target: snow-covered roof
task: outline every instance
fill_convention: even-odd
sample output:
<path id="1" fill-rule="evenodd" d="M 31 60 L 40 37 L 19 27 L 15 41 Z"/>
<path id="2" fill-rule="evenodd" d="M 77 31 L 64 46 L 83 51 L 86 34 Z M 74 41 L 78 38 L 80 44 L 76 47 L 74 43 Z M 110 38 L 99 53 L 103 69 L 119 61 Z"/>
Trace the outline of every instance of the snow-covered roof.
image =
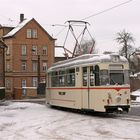
<path id="1" fill-rule="evenodd" d="M 6 35 L 2 37 L 6 38 L 9 37 L 10 37 L 14 35 L 21 29 L 30 21 L 33 19 L 26 19 L 24 20 L 20 23 L 12 30 Z"/>
<path id="2" fill-rule="evenodd" d="M 18 24 L 15 25 L 5 24 L 0 24 L 0 28 L 4 28 L 2 27 L 9 28 L 16 28 L 14 27 Z"/>
<path id="3" fill-rule="evenodd" d="M 105 62 L 111 62 L 115 61 L 113 60 L 115 56 L 119 57 L 119 61 L 118 59 L 117 62 L 126 63 L 128 62 L 126 58 L 125 57 L 114 54 L 115 55 L 111 54 L 106 54 L 108 55 L 104 54 L 86 54 L 84 55 L 83 55 L 70 59 L 62 61 L 60 61 L 54 64 L 53 65 L 52 67 L 48 69 L 48 72 L 52 70 L 59 69 L 59 68 L 72 67 L 80 65 L 82 65 L 94 63 L 94 64 L 103 62 L 107 63 Z"/>

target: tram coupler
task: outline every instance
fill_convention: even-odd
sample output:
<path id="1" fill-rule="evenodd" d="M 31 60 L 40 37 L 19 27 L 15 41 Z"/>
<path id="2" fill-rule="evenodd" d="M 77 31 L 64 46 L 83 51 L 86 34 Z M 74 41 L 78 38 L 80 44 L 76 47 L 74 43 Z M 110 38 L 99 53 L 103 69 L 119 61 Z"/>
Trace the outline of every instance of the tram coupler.
<path id="1" fill-rule="evenodd" d="M 122 114 L 123 113 L 123 109 L 120 107 L 118 107 L 116 112 L 119 114 Z"/>

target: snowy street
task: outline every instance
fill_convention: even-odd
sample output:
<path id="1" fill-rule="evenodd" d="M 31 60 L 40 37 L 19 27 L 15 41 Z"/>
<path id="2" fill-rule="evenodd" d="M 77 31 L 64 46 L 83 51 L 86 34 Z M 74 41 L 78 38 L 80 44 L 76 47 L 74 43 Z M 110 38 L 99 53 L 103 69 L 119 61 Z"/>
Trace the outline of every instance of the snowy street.
<path id="1" fill-rule="evenodd" d="M 86 114 L 70 112 L 71 111 L 65 111 L 47 107 L 44 105 L 33 103 L 15 102 L 17 103 L 10 102 L 6 102 L 0 106 L 0 139 L 3 140 L 94 140 L 125 140 L 123 139 L 132 140 L 136 140 L 140 139 L 140 128 L 139 130 L 140 122 L 140 116 L 118 115 L 107 115 L 109 116 L 104 115 Z"/>

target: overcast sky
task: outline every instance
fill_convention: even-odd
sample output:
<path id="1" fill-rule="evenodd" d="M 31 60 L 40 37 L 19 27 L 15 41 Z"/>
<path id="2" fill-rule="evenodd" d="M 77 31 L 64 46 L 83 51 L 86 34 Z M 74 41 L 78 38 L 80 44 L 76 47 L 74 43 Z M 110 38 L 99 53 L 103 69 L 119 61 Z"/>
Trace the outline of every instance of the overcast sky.
<path id="1" fill-rule="evenodd" d="M 57 26 L 53 27 L 52 24 L 64 24 L 68 20 L 73 20 L 71 19 L 79 20 L 83 19 L 89 16 L 97 13 L 117 5 L 125 2 L 130 0 L 0 0 L 0 24 L 4 24 L 9 25 L 19 21 L 19 17 L 20 13 L 24 13 L 26 18 L 34 18 L 52 35 L 57 38 L 57 44 L 62 46 L 66 35 L 66 28 L 62 33 L 58 34 L 64 27 Z M 103 52 L 105 50 L 118 51 L 119 47 L 115 40 L 116 36 L 116 33 L 125 29 L 132 34 L 135 39 L 135 47 L 140 47 L 140 0 L 132 0 L 129 2 L 119 7 L 113 9 L 109 11 L 93 17 L 86 19 L 90 24 L 89 30 L 92 35 L 96 41 L 96 47 L 99 51 Z"/>

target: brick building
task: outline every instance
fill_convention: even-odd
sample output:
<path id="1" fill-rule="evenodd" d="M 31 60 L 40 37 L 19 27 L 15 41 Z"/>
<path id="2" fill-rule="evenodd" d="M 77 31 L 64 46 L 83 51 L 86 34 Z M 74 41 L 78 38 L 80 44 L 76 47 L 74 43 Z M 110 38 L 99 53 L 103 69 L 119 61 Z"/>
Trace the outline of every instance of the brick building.
<path id="1" fill-rule="evenodd" d="M 54 61 L 54 51 L 55 39 L 52 38 L 47 32 L 34 18 L 27 20 L 24 19 L 24 15 L 21 15 L 20 19 L 20 23 L 14 28 L 3 28 L 1 27 L 0 35 L 3 36 L 3 40 L 8 47 L 5 57 L 5 80 L 6 90 L 7 96 L 11 98 L 14 94 L 14 93 L 17 88 L 26 87 L 36 87 L 38 86 L 38 82 L 45 82 L 45 73 L 47 68 L 51 66 Z M 2 30 L 4 31 L 6 32 L 2 32 Z"/>

